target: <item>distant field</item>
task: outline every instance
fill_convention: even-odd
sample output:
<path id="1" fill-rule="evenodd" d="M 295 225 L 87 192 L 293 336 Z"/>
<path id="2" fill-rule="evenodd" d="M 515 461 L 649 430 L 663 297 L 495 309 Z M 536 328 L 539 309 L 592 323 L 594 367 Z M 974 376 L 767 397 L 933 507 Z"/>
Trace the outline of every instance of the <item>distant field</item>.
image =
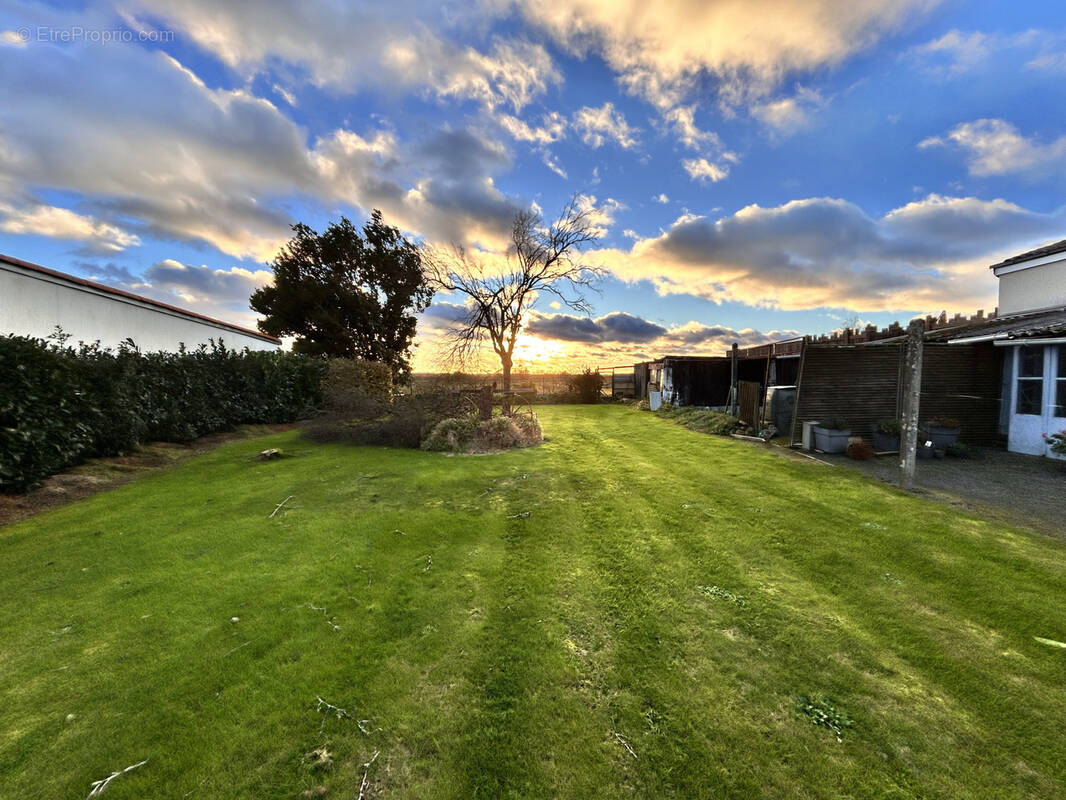
<path id="1" fill-rule="evenodd" d="M 743 443 L 694 433 L 653 415 L 615 406 L 538 408 L 548 441 L 538 448 L 481 458 L 312 444 L 293 432 L 236 442 L 183 465 L 0 531 L 0 797 L 86 798 L 92 782 L 148 759 L 107 786 L 104 798 L 297 798 L 321 785 L 327 798 L 869 798 L 1049 798 L 1066 796 L 1066 650 L 1037 640 L 1066 641 L 1066 544 L 987 522 L 901 493 L 844 470 L 791 460 Z M 254 460 L 265 447 L 280 447 L 292 456 L 272 463 Z M 308 753 L 325 747 L 330 765 L 316 766 Z"/>

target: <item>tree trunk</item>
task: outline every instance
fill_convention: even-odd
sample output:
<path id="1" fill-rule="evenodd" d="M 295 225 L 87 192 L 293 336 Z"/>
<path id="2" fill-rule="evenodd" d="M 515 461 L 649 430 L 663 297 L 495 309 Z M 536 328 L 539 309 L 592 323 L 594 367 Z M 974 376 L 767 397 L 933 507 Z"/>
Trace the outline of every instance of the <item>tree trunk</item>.
<path id="1" fill-rule="evenodd" d="M 510 412 L 511 369 L 512 365 L 510 358 L 504 356 L 501 360 L 502 370 L 502 413 L 507 416 Z"/>

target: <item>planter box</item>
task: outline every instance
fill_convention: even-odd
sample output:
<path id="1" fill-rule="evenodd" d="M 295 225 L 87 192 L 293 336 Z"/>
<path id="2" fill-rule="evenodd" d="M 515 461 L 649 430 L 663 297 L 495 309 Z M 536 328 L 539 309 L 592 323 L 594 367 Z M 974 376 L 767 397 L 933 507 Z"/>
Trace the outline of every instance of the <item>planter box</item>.
<path id="1" fill-rule="evenodd" d="M 873 445 L 875 452 L 900 451 L 900 437 L 896 435 L 881 433 L 875 425 L 872 431 Z"/>
<path id="2" fill-rule="evenodd" d="M 916 457 L 919 459 L 931 459 L 935 457 L 935 446 L 926 446 L 924 443 L 920 441 L 917 446 L 916 451 Z"/>
<path id="3" fill-rule="evenodd" d="M 960 428 L 951 428 L 929 427 L 925 431 L 925 437 L 933 442 L 934 448 L 945 450 L 956 442 L 960 432 Z"/>
<path id="4" fill-rule="evenodd" d="M 844 453 L 847 448 L 848 440 L 851 435 L 851 429 L 838 430 L 823 428 L 817 425 L 812 428 L 814 435 L 814 445 L 815 449 L 827 453 Z"/>

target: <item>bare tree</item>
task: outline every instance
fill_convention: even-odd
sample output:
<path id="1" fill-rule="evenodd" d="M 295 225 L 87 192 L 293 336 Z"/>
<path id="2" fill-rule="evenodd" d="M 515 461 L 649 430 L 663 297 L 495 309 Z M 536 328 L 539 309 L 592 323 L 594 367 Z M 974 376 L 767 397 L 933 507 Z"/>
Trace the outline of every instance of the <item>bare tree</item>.
<path id="1" fill-rule="evenodd" d="M 503 266 L 489 264 L 455 245 L 450 248 L 427 248 L 422 258 L 432 285 L 436 290 L 464 294 L 466 312 L 447 332 L 446 360 L 461 365 L 476 357 L 487 342 L 501 361 L 503 392 L 510 392 L 514 349 L 528 310 L 539 295 L 550 294 L 571 310 L 588 315 L 592 307 L 584 295 L 606 271 L 580 261 L 581 247 L 599 238 L 598 209 L 583 204 L 574 196 L 555 221 L 545 226 L 540 214 L 532 211 L 520 211 L 514 218 L 510 246 Z"/>

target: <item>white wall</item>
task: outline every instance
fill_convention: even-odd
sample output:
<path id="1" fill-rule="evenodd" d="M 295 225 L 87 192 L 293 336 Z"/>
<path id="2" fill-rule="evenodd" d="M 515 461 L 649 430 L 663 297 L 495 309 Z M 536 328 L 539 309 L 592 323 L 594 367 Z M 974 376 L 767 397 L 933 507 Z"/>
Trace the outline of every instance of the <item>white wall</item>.
<path id="1" fill-rule="evenodd" d="M 279 346 L 270 341 L 217 324 L 193 318 L 135 299 L 122 297 L 67 281 L 60 278 L 0 261 L 0 334 L 14 334 L 44 338 L 52 333 L 57 325 L 72 336 L 68 343 L 100 341 L 102 345 L 114 348 L 127 338 L 133 339 L 142 351 L 176 351 L 181 343 L 192 349 L 213 339 L 233 349 L 274 350 Z"/>
<path id="2" fill-rule="evenodd" d="M 1055 260 L 1043 264 L 1017 269 L 1018 265 L 995 270 L 999 280 L 999 308 L 998 312 L 1000 316 L 1026 311 L 1066 305 L 1066 257 L 1057 256 Z"/>

